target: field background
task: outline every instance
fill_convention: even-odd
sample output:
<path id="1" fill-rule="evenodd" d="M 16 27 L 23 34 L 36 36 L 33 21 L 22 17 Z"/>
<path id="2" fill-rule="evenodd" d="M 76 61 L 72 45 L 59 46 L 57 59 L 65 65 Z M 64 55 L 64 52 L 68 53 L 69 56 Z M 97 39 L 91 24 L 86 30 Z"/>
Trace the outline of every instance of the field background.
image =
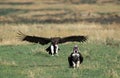
<path id="1" fill-rule="evenodd" d="M 118 0 L 48 0 L 35 0 L 37 1 L 31 0 L 0 0 L 0 78 L 49 78 L 47 77 L 54 78 L 81 78 L 79 77 L 86 78 L 119 78 L 120 76 L 120 59 L 120 5 L 120 1 Z M 19 31 L 20 31 L 26 34 L 31 35 L 46 37 L 53 37 L 58 36 L 62 37 L 72 35 L 84 35 L 88 36 L 88 38 L 87 42 L 83 43 L 66 43 L 61 45 L 59 45 L 61 50 L 59 56 L 52 57 L 48 55 L 45 51 L 45 48 L 49 46 L 49 45 L 42 46 L 38 44 L 28 44 L 30 43 L 20 41 L 17 36 Z M 79 47 L 84 57 L 84 61 L 80 68 L 75 70 L 68 67 L 67 57 L 71 53 L 72 49 L 75 44 L 77 44 Z"/>

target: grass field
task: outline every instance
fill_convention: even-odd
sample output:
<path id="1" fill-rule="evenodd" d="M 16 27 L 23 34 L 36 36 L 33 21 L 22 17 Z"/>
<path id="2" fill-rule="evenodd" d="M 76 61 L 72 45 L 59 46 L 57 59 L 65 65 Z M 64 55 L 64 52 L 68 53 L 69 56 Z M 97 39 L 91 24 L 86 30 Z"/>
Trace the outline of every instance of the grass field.
<path id="1" fill-rule="evenodd" d="M 102 43 L 91 43 L 85 42 L 87 43 L 69 43 L 60 45 L 60 49 L 59 56 L 54 56 L 54 57 L 47 54 L 44 49 L 49 45 L 43 46 L 42 46 L 38 44 L 20 45 L 12 45 L 0 46 L 0 78 L 49 78 L 47 77 L 54 78 L 119 78 L 120 76 L 120 46 L 111 45 L 107 45 Z M 71 53 L 72 49 L 75 44 L 79 45 L 79 47 L 84 58 L 84 62 L 80 65 L 80 68 L 76 69 L 69 68 L 67 58 L 70 53 Z"/>
<path id="2" fill-rule="evenodd" d="M 35 0 L 37 1 L 31 0 L 0 0 L 0 78 L 56 78 L 120 78 L 120 4 L 119 6 L 120 2 L 119 0 L 48 0 Z M 25 34 L 45 37 L 49 37 L 59 36 L 61 37 L 73 35 L 84 35 L 88 36 L 88 38 L 87 42 L 83 43 L 67 43 L 59 45 L 60 49 L 59 56 L 55 56 L 53 57 L 47 54 L 45 50 L 45 48 L 49 46 L 50 45 L 41 46 L 43 45 L 35 44 L 30 44 L 26 42 L 22 42 L 17 36 L 19 31 L 23 32 Z M 78 45 L 84 58 L 83 62 L 80 66 L 80 68 L 76 69 L 69 68 L 67 58 L 72 51 L 73 46 L 77 44 Z"/>
<path id="3" fill-rule="evenodd" d="M 18 44 L 19 42 L 16 38 L 18 30 L 26 34 L 47 37 L 60 36 L 60 37 L 72 35 L 85 35 L 89 36 L 89 40 L 97 40 L 106 41 L 107 38 L 118 40 L 120 39 L 120 9 L 119 11 L 120 7 L 117 3 L 119 3 L 119 1 L 118 0 L 109 0 L 111 1 L 113 1 L 113 3 L 107 3 L 103 5 L 102 2 L 105 3 L 103 2 L 106 0 L 100 0 L 101 2 L 102 3 L 98 3 L 100 1 L 98 0 L 91 0 L 92 1 L 96 1 L 97 3 L 91 4 L 89 4 L 90 1 L 88 0 L 86 0 L 86 3 L 82 4 L 83 3 L 77 4 L 75 4 L 73 0 L 49 0 L 51 1 L 44 0 L 40 0 L 36 1 L 32 0 L 25 1 L 13 0 L 8 0 L 6 1 L 0 0 L 0 43 L 1 45 L 8 44 Z M 108 0 L 105 1 L 108 2 L 110 1 Z M 83 0 L 80 1 L 84 2 Z M 74 0 L 77 1 L 79 0 Z"/>

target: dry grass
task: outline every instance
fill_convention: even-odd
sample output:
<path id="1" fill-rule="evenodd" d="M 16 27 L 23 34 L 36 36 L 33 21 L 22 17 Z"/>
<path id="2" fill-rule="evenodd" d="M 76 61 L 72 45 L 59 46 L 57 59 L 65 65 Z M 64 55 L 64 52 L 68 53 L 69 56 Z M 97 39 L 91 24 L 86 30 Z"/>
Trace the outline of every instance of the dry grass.
<path id="1" fill-rule="evenodd" d="M 85 35 L 89 36 L 89 40 L 99 40 L 104 41 L 108 38 L 113 38 L 111 39 L 119 40 L 120 38 L 120 33 L 119 29 L 120 29 L 119 25 L 120 25 L 119 21 L 120 13 L 120 9 L 119 5 L 115 4 L 103 4 L 105 5 L 97 4 L 91 4 L 93 5 L 87 4 L 73 4 L 69 2 L 70 0 L 64 1 L 66 0 L 49 0 L 51 1 L 45 0 L 36 0 L 38 1 L 30 0 L 26 0 L 22 1 L 16 0 L 8 0 L 6 1 L 0 0 L 0 23 L 2 23 L 0 26 L 0 45 L 7 44 L 17 44 L 22 43 L 15 37 L 17 36 L 17 32 L 20 31 L 24 33 L 29 35 L 33 35 L 47 37 L 59 36 L 62 37 L 72 35 Z M 51 24 L 51 22 L 53 22 L 56 24 Z M 108 25 L 104 25 L 104 23 L 106 24 Z M 16 23 L 18 24 L 13 24 Z M 77 1 L 79 0 L 75 0 Z"/>
<path id="2" fill-rule="evenodd" d="M 117 72 L 113 69 L 109 69 L 107 73 L 108 77 L 113 78 L 119 78 L 118 72 Z"/>
<path id="3" fill-rule="evenodd" d="M 75 24 L 30 24 L 32 25 L 26 24 L 11 25 L 7 24 L 2 26 L 0 26 L 0 41 L 1 39 L 0 43 L 3 44 L 17 44 L 21 43 L 17 37 L 18 34 L 16 34 L 20 31 L 28 35 L 32 35 L 45 37 L 49 37 L 49 38 L 51 37 L 58 36 L 62 37 L 72 35 L 87 35 L 89 38 L 89 40 L 97 40 L 104 41 L 109 38 L 115 40 L 119 40 L 120 38 L 120 27 L 116 24 L 108 25 L 104 26 L 99 24 L 92 23 L 94 24 L 77 23 Z"/>
<path id="4" fill-rule="evenodd" d="M 118 41 L 120 41 L 120 24 L 119 20 L 120 16 L 120 7 L 118 4 L 114 4 L 119 0 L 96 0 L 101 2 L 93 4 L 77 4 L 76 1 L 82 1 L 80 0 L 35 0 L 0 0 L 0 45 L 8 45 L 6 46 L 1 46 L 0 49 L 0 73 L 1 71 L 0 77 L 7 78 L 7 77 L 12 78 L 25 78 L 40 78 L 38 77 L 47 78 L 64 78 L 62 77 L 69 78 L 80 78 L 78 77 L 85 78 L 98 78 L 96 77 L 103 78 L 119 78 L 120 76 L 119 71 L 120 67 L 119 62 L 120 54 L 119 45 L 120 45 Z M 90 42 L 91 43 L 80 44 L 81 51 L 83 51 L 82 53 L 85 59 L 84 63 L 80 66 L 80 70 L 72 70 L 68 68 L 67 58 L 65 57 L 70 54 L 71 50 L 70 47 L 77 43 L 65 44 L 63 47 L 61 44 L 60 48 L 62 49 L 60 53 L 60 57 L 50 57 L 51 56 L 45 54 L 45 48 L 48 46 L 34 45 L 18 45 L 19 44 L 23 44 L 28 42 L 22 42 L 17 36 L 19 31 L 23 32 L 24 34 L 31 35 L 46 37 L 51 37 L 58 36 L 63 37 L 71 35 L 87 35 L 88 37 L 88 42 Z M 107 4 L 101 4 L 105 1 L 114 1 L 114 3 Z M 107 44 L 102 44 L 101 42 L 105 42 Z M 16 45 L 18 46 L 11 46 L 12 45 Z M 114 40 L 119 40 L 115 42 Z M 88 1 L 90 0 L 85 0 Z M 100 40 L 100 45 L 99 43 Z"/>
<path id="5" fill-rule="evenodd" d="M 55 23 L 56 22 L 65 22 L 69 20 L 70 22 L 75 20 L 80 21 L 86 21 L 88 22 L 93 21 L 91 22 L 98 21 L 96 22 L 100 23 L 104 21 L 103 18 L 107 19 L 106 24 L 107 22 L 111 23 L 115 22 L 119 23 L 118 20 L 120 16 L 120 9 L 119 5 L 113 4 L 107 4 L 103 5 L 91 4 L 93 5 L 87 4 L 70 4 L 66 2 L 63 1 L 65 0 L 51 0 L 49 1 L 45 0 L 32 1 L 34 0 L 25 1 L 27 0 L 23 1 L 13 0 L 14 1 L 11 0 L 7 1 L 0 1 L 0 11 L 1 9 L 0 16 L 0 22 L 3 23 L 9 22 L 12 23 L 27 23 L 31 22 L 33 23 L 38 22 L 36 23 L 42 22 L 46 22 L 51 21 Z M 113 22 L 109 22 L 109 19 L 115 19 L 111 21 Z"/>

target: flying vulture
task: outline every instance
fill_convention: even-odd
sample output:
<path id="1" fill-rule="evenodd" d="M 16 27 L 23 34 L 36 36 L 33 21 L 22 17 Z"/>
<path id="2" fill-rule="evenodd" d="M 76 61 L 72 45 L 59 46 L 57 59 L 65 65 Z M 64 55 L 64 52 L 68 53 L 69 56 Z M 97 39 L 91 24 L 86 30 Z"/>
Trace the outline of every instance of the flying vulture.
<path id="1" fill-rule="evenodd" d="M 73 41 L 79 42 L 83 42 L 87 40 L 87 37 L 85 36 L 74 36 L 62 37 L 64 38 L 58 37 L 49 38 L 34 36 L 26 35 L 21 32 L 18 33 L 19 36 L 18 36 L 22 41 L 26 41 L 36 43 L 38 43 L 42 45 L 47 45 L 45 44 L 51 43 L 51 45 L 46 49 L 47 53 L 48 51 L 50 55 L 51 53 L 52 56 L 56 54 L 57 56 L 58 54 L 58 49 L 59 51 L 58 44 L 61 44 L 67 42 L 75 42 Z"/>
<path id="2" fill-rule="evenodd" d="M 83 57 L 81 53 L 79 51 L 77 45 L 75 45 L 75 48 L 74 46 L 73 51 L 68 57 L 69 66 L 73 68 L 77 67 L 78 69 L 79 65 L 83 62 Z"/>

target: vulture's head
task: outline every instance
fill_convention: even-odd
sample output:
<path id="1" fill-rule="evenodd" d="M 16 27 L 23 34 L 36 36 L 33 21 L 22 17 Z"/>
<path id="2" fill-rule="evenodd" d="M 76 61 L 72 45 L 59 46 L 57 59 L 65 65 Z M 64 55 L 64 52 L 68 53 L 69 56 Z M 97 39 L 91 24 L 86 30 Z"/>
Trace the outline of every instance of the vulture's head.
<path id="1" fill-rule="evenodd" d="M 53 37 L 55 38 L 51 38 L 51 44 L 53 44 L 54 45 L 59 43 L 60 37 Z"/>

